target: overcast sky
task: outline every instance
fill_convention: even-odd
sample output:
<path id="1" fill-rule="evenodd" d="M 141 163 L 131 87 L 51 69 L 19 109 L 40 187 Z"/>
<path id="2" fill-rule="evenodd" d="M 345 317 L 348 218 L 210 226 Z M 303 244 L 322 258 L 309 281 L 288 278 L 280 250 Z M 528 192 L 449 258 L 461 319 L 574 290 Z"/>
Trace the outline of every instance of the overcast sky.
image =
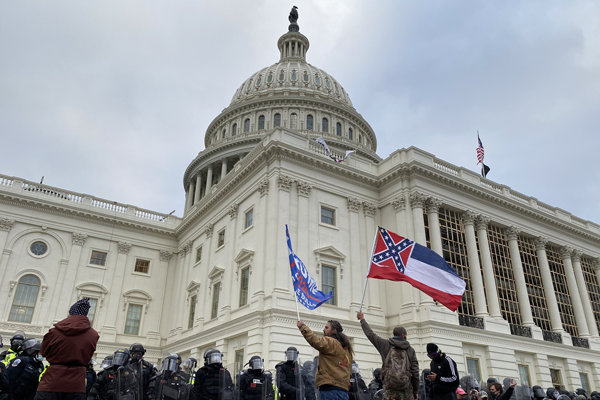
<path id="1" fill-rule="evenodd" d="M 46 184 L 152 210 L 182 215 L 184 201 L 183 172 L 201 149 L 206 127 L 229 103 L 237 87 L 254 72 L 278 61 L 277 39 L 287 31 L 289 9 L 298 5 L 300 31 L 310 39 L 307 61 L 333 75 L 347 90 L 355 107 L 372 126 L 378 138 L 378 154 L 385 159 L 393 149 L 416 146 L 454 164 L 477 171 L 475 148 L 478 129 L 486 150 L 486 162 L 491 168 L 489 179 L 600 224 L 600 3 L 596 1 L 561 0 L 517 1 L 396 1 L 317 0 L 191 1 L 117 0 L 89 1 L 38 1 L 18 0 L 0 4 L 0 173 L 38 182 L 44 174 Z"/>

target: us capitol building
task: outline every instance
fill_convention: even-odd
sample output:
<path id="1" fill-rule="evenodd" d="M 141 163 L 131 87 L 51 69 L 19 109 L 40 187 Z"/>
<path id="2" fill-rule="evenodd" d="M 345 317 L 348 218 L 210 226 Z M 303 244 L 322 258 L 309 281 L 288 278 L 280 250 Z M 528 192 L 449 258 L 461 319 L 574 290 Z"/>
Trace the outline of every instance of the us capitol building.
<path id="1" fill-rule="evenodd" d="M 377 155 L 377 136 L 367 121 L 355 109 L 346 90 L 333 76 L 307 62 L 309 42 L 294 23 L 277 42 L 279 61 L 251 75 L 235 93 L 231 102 L 206 129 L 205 147 L 184 171 L 185 211 L 181 218 L 0 174 L 0 296 L 5 300 L 0 315 L 0 333 L 7 341 L 17 329 L 40 340 L 54 322 L 66 317 L 70 305 L 81 297 L 91 297 L 90 319 L 100 335 L 96 357 L 98 362 L 116 349 L 141 341 L 149 350 L 145 358 L 156 364 L 165 350 L 200 359 L 209 346 L 223 351 L 225 364 L 238 368 L 253 355 L 262 355 L 270 369 L 283 359 L 286 347 L 295 345 L 305 360 L 317 354 L 303 339 L 296 326 L 296 310 L 285 238 L 285 224 L 289 224 L 293 247 L 323 291 L 334 290 L 333 300 L 312 312 L 302 308 L 301 317 L 313 330 L 320 331 L 328 319 L 339 319 L 356 350 L 356 359 L 363 370 L 380 366 L 380 356 L 364 336 L 356 317 L 378 224 L 431 248 L 448 261 L 467 284 L 462 304 L 455 314 L 405 283 L 369 280 L 364 307 L 366 318 L 379 335 L 390 337 L 394 326 L 403 324 L 424 368 L 428 367 L 425 344 L 434 341 L 457 362 L 461 375 L 469 373 L 480 379 L 511 376 L 532 384 L 600 390 L 600 226 L 442 160 L 416 147 L 395 150 L 385 160 Z M 354 148 L 357 152 L 342 164 L 333 162 L 315 140 L 322 135 L 337 157 Z"/>

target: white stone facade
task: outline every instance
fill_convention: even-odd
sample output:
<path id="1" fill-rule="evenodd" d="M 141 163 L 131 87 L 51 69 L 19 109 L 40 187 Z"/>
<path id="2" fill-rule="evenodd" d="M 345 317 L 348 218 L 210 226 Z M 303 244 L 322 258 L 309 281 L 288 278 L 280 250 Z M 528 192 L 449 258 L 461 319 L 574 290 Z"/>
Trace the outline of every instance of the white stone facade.
<path id="1" fill-rule="evenodd" d="M 518 366 L 528 366 L 532 383 L 551 386 L 550 369 L 560 371 L 561 383 L 570 389 L 583 386 L 579 374 L 587 374 L 591 390 L 600 389 L 600 345 L 594 289 L 600 280 L 600 226 L 443 161 L 415 147 L 397 150 L 384 160 L 376 155 L 376 138 L 367 122 L 355 111 L 344 90 L 321 91 L 312 80 L 306 85 L 282 84 L 279 89 L 256 83 L 258 72 L 238 92 L 255 82 L 259 89 L 235 96 L 233 103 L 207 128 L 206 147 L 185 171 L 186 211 L 182 219 L 0 174 L 0 294 L 6 301 L 0 317 L 0 332 L 6 339 L 18 328 L 39 339 L 54 322 L 65 317 L 70 304 L 84 296 L 98 300 L 93 323 L 101 335 L 96 359 L 139 341 L 149 348 L 146 358 L 155 363 L 166 350 L 200 359 L 205 349 L 215 347 L 224 352 L 226 364 L 233 364 L 236 352 L 243 351 L 243 362 L 260 353 L 270 368 L 282 360 L 285 348 L 294 344 L 305 358 L 316 355 L 298 333 L 285 236 L 285 224 L 289 224 L 293 247 L 320 285 L 325 266 L 335 274 L 335 305 L 324 305 L 312 312 L 301 310 L 301 317 L 313 329 L 320 330 L 328 319 L 339 319 L 355 346 L 356 358 L 363 369 L 377 367 L 380 360 L 356 321 L 376 229 L 380 225 L 430 247 L 442 255 L 449 251 L 448 228 L 439 221 L 444 209 L 461 217 L 456 229 L 464 236 L 464 263 L 467 267 L 472 311 L 460 317 L 404 283 L 369 280 L 364 306 L 366 318 L 379 335 L 390 336 L 393 327 L 402 323 L 425 369 L 428 363 L 424 346 L 433 340 L 457 361 L 461 373 L 467 372 L 467 359 L 478 360 L 481 377 L 519 376 Z M 301 82 L 308 40 L 298 33 L 288 33 L 279 40 L 282 60 L 262 72 L 279 71 L 277 65 L 297 65 Z M 22 277 L 35 276 L 39 281 L 30 322 L 14 322 L 11 314 Z M 511 264 L 510 282 L 498 275 L 498 257 L 491 231 L 505 235 L 504 262 Z M 341 165 L 333 162 L 314 139 L 323 135 L 336 155 L 355 148 L 358 152 Z M 526 279 L 532 258 L 539 270 L 543 294 L 531 297 L 536 288 Z M 138 334 L 126 334 L 126 318 L 131 310 L 140 310 Z M 535 243 L 535 257 L 526 259 L 522 241 Z M 511 289 L 518 301 L 506 304 L 500 294 Z M 46 245 L 46 253 L 37 256 L 31 246 L 38 241 Z M 322 208 L 333 212 L 333 223 L 322 222 Z M 92 261 L 92 252 L 105 254 L 104 266 Z M 317 124 L 327 112 L 329 132 Z M 268 124 L 278 112 L 282 119 L 279 127 Z M 258 129 L 258 116 L 265 116 L 265 129 Z M 323 80 L 328 75 L 311 66 L 311 77 L 318 72 Z M 572 312 L 565 320 L 565 301 L 570 303 Z M 561 273 L 556 273 L 556 254 L 560 254 Z M 293 129 L 288 122 L 293 112 L 298 119 Z M 592 263 L 598 276 L 590 277 L 588 264 Z M 307 129 L 307 115 L 313 116 L 313 129 Z M 577 332 L 575 347 L 568 331 Z M 339 120 L 343 129 L 339 137 L 335 128 Z M 509 325 L 507 314 L 521 323 Z M 239 130 L 235 136 L 230 133 L 233 122 Z M 245 119 L 251 119 L 248 132 L 244 132 Z M 218 305 L 213 309 L 213 299 L 218 291 Z M 295 54 L 292 43 L 303 44 Z M 529 304 L 540 297 L 544 304 Z"/>

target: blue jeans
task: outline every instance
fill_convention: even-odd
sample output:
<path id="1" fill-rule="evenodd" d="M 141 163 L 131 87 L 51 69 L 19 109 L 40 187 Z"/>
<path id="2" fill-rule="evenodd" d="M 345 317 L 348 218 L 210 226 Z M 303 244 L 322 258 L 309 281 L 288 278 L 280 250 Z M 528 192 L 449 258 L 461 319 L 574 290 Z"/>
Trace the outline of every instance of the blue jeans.
<path id="1" fill-rule="evenodd" d="M 319 400 L 348 400 L 348 392 L 340 389 L 341 390 L 333 390 L 319 391 Z"/>

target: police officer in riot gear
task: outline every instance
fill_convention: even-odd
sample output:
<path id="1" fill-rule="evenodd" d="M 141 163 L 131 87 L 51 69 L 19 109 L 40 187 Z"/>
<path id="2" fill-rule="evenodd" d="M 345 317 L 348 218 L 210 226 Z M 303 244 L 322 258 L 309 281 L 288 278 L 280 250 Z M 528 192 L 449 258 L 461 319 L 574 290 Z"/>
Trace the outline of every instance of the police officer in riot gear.
<path id="1" fill-rule="evenodd" d="M 11 344 L 10 348 L 6 351 L 0 353 L 0 358 L 7 368 L 10 362 L 21 354 L 21 346 L 25 339 L 25 334 L 21 331 L 17 331 L 10 340 L 10 344 Z"/>
<path id="2" fill-rule="evenodd" d="M 222 366 L 222 354 L 219 350 L 209 349 L 204 356 L 204 366 L 197 370 L 195 374 L 193 392 L 198 398 L 204 400 L 222 400 L 232 395 L 233 383 L 229 371 Z"/>
<path id="3" fill-rule="evenodd" d="M 296 395 L 298 391 L 298 386 L 301 382 L 298 377 L 301 372 L 297 360 L 299 352 L 295 347 L 288 347 L 285 353 L 286 355 L 286 361 L 281 363 L 277 364 L 276 368 L 277 372 L 276 376 L 278 392 L 281 398 L 288 400 L 296 400 Z"/>
<path id="4" fill-rule="evenodd" d="M 358 365 L 355 360 L 352 363 L 352 368 L 350 380 L 349 400 L 364 400 L 371 397 L 366 384 L 360 373 Z"/>
<path id="5" fill-rule="evenodd" d="M 240 400 L 274 400 L 274 394 L 272 382 L 272 377 L 270 373 L 264 371 L 264 367 L 263 360 L 258 356 L 252 356 L 248 363 L 248 369 L 241 374 L 238 385 L 240 392 Z"/>
<path id="6" fill-rule="evenodd" d="M 152 364 L 142 358 L 146 352 L 146 350 L 142 344 L 138 343 L 135 343 L 130 346 L 129 351 L 131 355 L 131 363 L 135 363 L 139 362 L 142 364 L 138 367 L 141 369 L 142 377 L 142 390 L 144 395 L 144 399 L 147 400 L 148 398 L 147 394 L 149 388 L 150 382 L 154 377 L 158 375 L 158 371 L 156 369 Z M 137 367 L 132 366 L 133 369 L 137 370 Z"/>
<path id="7" fill-rule="evenodd" d="M 96 363 L 92 358 L 86 367 L 86 396 L 88 395 L 94 382 L 95 382 L 97 375 L 94 369 L 94 365 L 96 365 Z"/>
<path id="8" fill-rule="evenodd" d="M 21 355 L 13 359 L 7 369 L 7 374 L 9 382 L 8 392 L 10 400 L 31 400 L 35 397 L 39 381 L 39 377 L 44 368 L 42 361 L 43 357 L 39 353 L 41 349 L 41 343 L 34 338 L 24 340 L 20 346 L 22 350 Z"/>
<path id="9" fill-rule="evenodd" d="M 383 383 L 381 379 L 381 368 L 377 368 L 373 371 L 373 375 L 374 379 L 369 383 L 368 389 L 372 397 L 378 390 L 384 389 L 383 388 Z"/>
<path id="10" fill-rule="evenodd" d="M 0 393 L 1 395 L 4 391 L 4 390 L 8 388 L 8 379 L 6 373 L 6 367 L 3 362 L 0 362 Z M 3 347 L 2 337 L 0 335 L 0 348 Z"/>
<path id="11" fill-rule="evenodd" d="M 126 349 L 119 349 L 111 356 L 105 358 L 102 363 L 103 370 L 98 375 L 87 396 L 87 400 L 115 400 L 118 398 L 117 393 L 117 383 L 116 381 L 118 369 L 126 365 L 130 358 L 129 351 Z"/>
<path id="12" fill-rule="evenodd" d="M 191 388 L 188 382 L 189 376 L 181 369 L 182 359 L 178 354 L 172 353 L 167 353 L 162 363 L 161 373 L 153 378 L 149 388 L 148 397 L 151 400 L 187 400 L 190 394 Z"/>
<path id="13" fill-rule="evenodd" d="M 193 385 L 194 381 L 195 368 L 197 367 L 197 361 L 194 357 L 189 357 L 183 364 L 183 372 L 187 377 L 186 382 L 187 382 Z"/>

